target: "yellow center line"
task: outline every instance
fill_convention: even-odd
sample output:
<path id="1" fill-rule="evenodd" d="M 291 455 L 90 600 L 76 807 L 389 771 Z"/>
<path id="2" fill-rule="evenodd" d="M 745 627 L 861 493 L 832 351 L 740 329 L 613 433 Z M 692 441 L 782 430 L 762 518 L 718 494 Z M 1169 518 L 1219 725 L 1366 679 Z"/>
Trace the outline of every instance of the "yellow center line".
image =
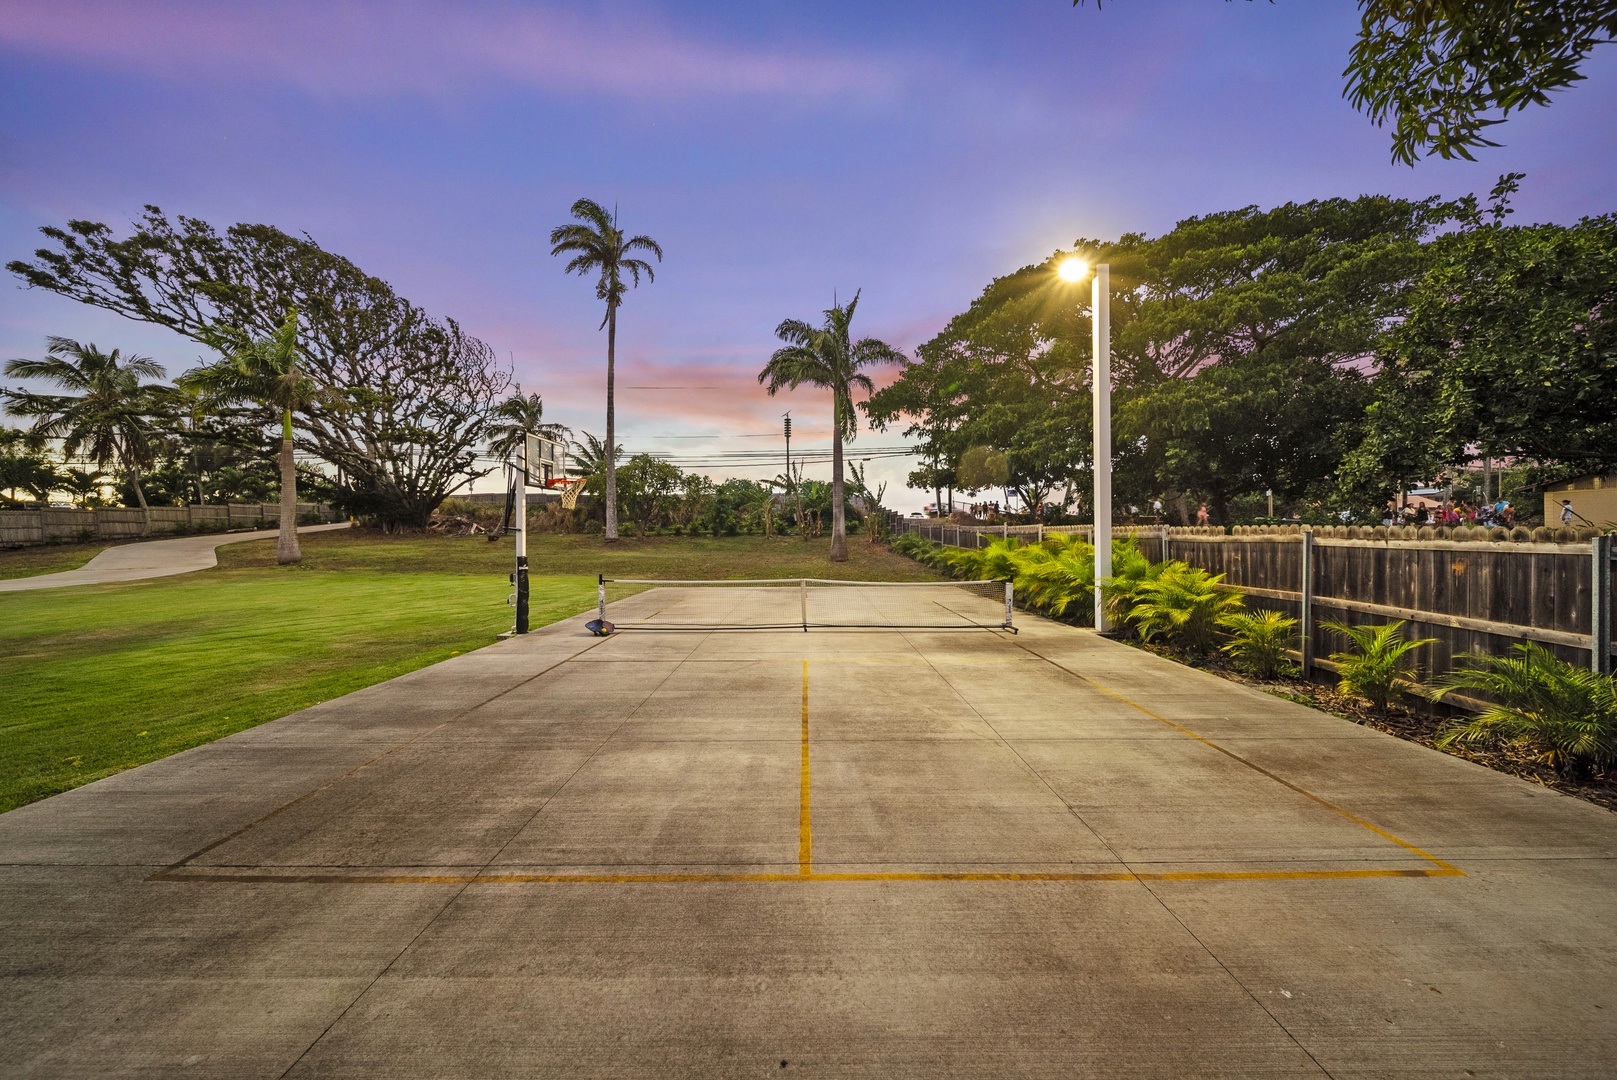
<path id="1" fill-rule="evenodd" d="M 812 874 L 812 841 L 810 791 L 809 702 L 809 661 L 804 659 L 802 663 L 800 796 L 799 874 L 806 877 Z"/>

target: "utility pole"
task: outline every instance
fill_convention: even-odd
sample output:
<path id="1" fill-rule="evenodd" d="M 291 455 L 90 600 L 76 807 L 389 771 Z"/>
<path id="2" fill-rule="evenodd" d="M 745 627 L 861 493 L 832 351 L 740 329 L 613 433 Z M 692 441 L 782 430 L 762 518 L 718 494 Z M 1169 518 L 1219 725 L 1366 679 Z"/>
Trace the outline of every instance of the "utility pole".
<path id="1" fill-rule="evenodd" d="M 784 433 L 786 453 L 786 466 L 785 475 L 789 480 L 791 476 L 790 461 L 790 444 L 792 429 L 792 423 L 789 411 L 783 415 L 784 423 Z"/>

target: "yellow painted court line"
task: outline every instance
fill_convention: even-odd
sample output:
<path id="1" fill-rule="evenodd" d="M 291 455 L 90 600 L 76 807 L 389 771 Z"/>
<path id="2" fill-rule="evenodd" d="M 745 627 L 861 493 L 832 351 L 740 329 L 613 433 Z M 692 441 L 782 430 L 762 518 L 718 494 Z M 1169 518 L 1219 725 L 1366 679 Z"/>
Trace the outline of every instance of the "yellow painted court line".
<path id="1" fill-rule="evenodd" d="M 809 705 L 809 662 L 804 658 L 802 666 L 801 735 L 799 868 L 800 875 L 806 876 L 812 874 L 812 840 L 810 788 Z"/>
<path id="2" fill-rule="evenodd" d="M 361 874 L 299 874 L 166 872 L 153 877 L 157 880 L 196 883 L 363 884 L 622 884 L 807 882 L 1151 882 L 1320 880 L 1465 876 L 1461 871 L 1445 864 L 1442 868 L 1384 868 L 1290 871 L 1081 872 L 827 872 L 579 874 L 488 873 L 455 875 Z"/>
<path id="3" fill-rule="evenodd" d="M 1423 876 L 1465 876 L 1463 871 L 1317 795 L 1312 793 L 1222 746 L 1176 723 L 1089 677 L 1082 675 L 1055 661 L 1027 649 L 1033 655 L 1100 691 L 1255 771 L 1279 784 L 1412 853 L 1440 868 L 1441 872 Z M 1026 648 L 1021 642 L 1016 642 L 1017 647 Z"/>
<path id="4" fill-rule="evenodd" d="M 247 872 L 207 873 L 184 869 L 186 863 L 225 841 L 218 841 L 184 860 L 152 875 L 148 880 L 196 883 L 356 884 L 466 885 L 471 884 L 630 884 L 824 882 L 1150 882 L 1322 880 L 1466 876 L 1463 871 L 1107 687 L 1016 642 L 1033 658 L 1048 664 L 1301 795 L 1427 861 L 1432 867 L 1315 870 L 1138 872 L 1126 870 L 1091 872 L 907 872 L 903 871 L 815 872 L 812 863 L 811 792 L 809 729 L 809 659 L 802 659 L 799 847 L 797 872 L 716 873 L 554 874 L 477 872 L 468 874 L 289 873 Z M 317 792 L 311 792 L 267 816 L 293 806 Z M 891 662 L 881 660 L 847 661 L 827 658 L 816 662 Z M 225 838 L 237 836 L 251 825 Z"/>

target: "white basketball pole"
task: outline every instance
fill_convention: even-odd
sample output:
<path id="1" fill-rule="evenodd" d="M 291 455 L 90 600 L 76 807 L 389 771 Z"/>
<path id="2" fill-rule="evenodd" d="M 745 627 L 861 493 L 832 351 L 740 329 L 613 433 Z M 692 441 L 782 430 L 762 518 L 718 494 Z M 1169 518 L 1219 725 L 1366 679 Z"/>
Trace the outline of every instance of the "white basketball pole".
<path id="1" fill-rule="evenodd" d="M 516 587 L 516 610 L 515 633 L 522 634 L 529 632 L 529 578 L 526 534 L 527 530 L 526 493 L 530 463 L 528 449 L 530 442 L 525 432 L 522 441 L 521 469 L 517 481 L 517 491 L 515 503 L 515 569 L 513 580 Z"/>
<path id="2" fill-rule="evenodd" d="M 1095 266 L 1092 287 L 1092 359 L 1094 506 L 1094 558 L 1095 562 L 1094 623 L 1098 633 L 1108 633 L 1102 585 L 1112 574 L 1112 491 L 1110 377 L 1109 264 Z"/>

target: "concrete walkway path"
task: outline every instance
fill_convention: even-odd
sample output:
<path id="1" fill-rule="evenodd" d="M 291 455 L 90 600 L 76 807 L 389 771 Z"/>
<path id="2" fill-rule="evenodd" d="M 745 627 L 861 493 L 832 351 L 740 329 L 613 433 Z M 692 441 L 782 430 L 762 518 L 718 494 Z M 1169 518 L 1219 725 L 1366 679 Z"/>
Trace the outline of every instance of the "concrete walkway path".
<path id="1" fill-rule="evenodd" d="M 112 547 L 100 553 L 79 569 L 24 578 L 0 580 L 0 592 L 19 591 L 122 582 L 182 574 L 209 569 L 217 565 L 216 549 L 221 545 L 273 538 L 279 534 L 277 528 L 247 532 L 201 535 L 151 541 Z M 299 527 L 299 534 L 349 528 L 349 522 Z"/>
<path id="2" fill-rule="evenodd" d="M 1021 1078 L 1611 1078 L 1617 1064 L 1617 814 L 1074 628 L 1026 618 L 1021 632 L 920 630 L 584 633 L 583 616 L 439 664 L 0 816 L 0 1077 L 419 1078 L 730 1077 Z M 621 627 L 669 610 L 694 623 L 768 615 L 780 591 L 654 589 L 608 608 Z M 919 623 L 930 598 L 902 610 L 902 590 L 840 590 L 832 599 Z"/>

